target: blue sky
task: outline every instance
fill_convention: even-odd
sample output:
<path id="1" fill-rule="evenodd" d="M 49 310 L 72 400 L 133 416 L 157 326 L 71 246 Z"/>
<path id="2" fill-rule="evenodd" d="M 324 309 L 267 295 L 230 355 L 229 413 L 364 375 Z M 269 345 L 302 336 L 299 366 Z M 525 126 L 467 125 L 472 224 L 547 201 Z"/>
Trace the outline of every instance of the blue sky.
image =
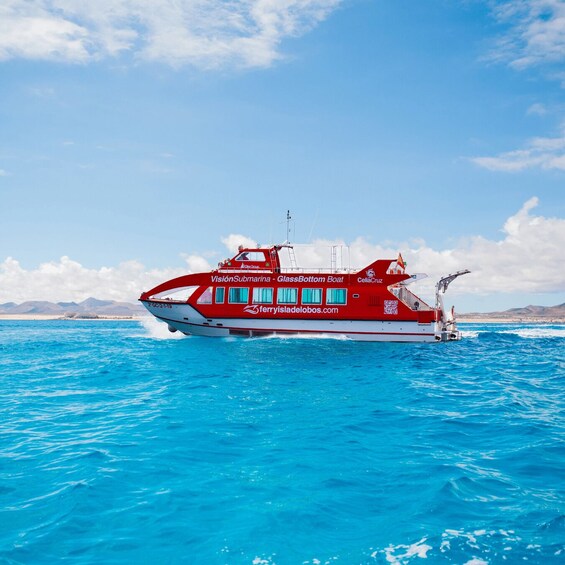
<path id="1" fill-rule="evenodd" d="M 491 1 L 306 0 L 222 2 L 217 1 L 115 0 L 83 6 L 66 0 L 8 0 L 0 11 L 0 193 L 3 211 L 0 227 L 0 279 L 5 287 L 0 300 L 40 297 L 30 281 L 51 268 L 65 276 L 64 255 L 90 274 L 136 262 L 147 281 L 186 267 L 187 257 L 201 257 L 213 264 L 227 253 L 220 239 L 240 233 L 261 243 L 284 239 L 284 215 L 289 207 L 295 219 L 296 240 L 361 240 L 380 249 L 402 249 L 424 271 L 417 249 L 433 250 L 437 255 L 467 251 L 478 279 L 463 286 L 466 309 L 493 309 L 535 303 L 554 304 L 565 300 L 561 242 L 565 244 L 565 2 L 553 0 Z M 492 244 L 505 280 L 516 281 L 516 268 L 535 259 L 546 278 L 520 276 L 524 283 L 506 285 L 477 250 L 482 239 Z M 503 226 L 534 196 L 538 205 L 528 207 L 522 222 L 533 228 L 514 242 Z M 123 296 L 93 283 L 93 295 Z M 87 291 L 64 286 L 71 299 Z M 446 267 L 467 267 L 446 260 Z"/>

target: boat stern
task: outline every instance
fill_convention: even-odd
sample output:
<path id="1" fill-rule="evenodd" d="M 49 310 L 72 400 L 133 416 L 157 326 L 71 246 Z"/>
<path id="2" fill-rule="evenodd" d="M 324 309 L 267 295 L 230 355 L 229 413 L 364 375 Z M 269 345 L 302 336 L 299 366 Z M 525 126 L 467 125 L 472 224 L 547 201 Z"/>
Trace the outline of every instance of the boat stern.
<path id="1" fill-rule="evenodd" d="M 436 341 L 441 342 L 456 341 L 460 341 L 462 337 L 461 331 L 455 328 L 448 329 L 444 328 L 445 329 L 439 329 L 439 331 L 436 331 L 435 336 Z"/>

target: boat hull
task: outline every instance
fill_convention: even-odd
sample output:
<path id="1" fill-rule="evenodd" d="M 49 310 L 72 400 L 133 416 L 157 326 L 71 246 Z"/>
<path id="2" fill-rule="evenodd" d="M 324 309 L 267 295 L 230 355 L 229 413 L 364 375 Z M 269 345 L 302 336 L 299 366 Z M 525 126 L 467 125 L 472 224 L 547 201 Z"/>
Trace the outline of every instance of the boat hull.
<path id="1" fill-rule="evenodd" d="M 446 333 L 439 330 L 435 322 L 422 324 L 415 321 L 355 320 L 335 320 L 280 318 L 205 318 L 188 303 L 144 300 L 143 304 L 151 314 L 168 325 L 171 331 L 177 330 L 187 335 L 193 335 L 213 337 L 226 337 L 231 336 L 254 337 L 278 335 L 331 336 L 339 337 L 344 336 L 349 339 L 360 341 L 402 342 L 430 342 L 459 340 L 460 332 Z"/>

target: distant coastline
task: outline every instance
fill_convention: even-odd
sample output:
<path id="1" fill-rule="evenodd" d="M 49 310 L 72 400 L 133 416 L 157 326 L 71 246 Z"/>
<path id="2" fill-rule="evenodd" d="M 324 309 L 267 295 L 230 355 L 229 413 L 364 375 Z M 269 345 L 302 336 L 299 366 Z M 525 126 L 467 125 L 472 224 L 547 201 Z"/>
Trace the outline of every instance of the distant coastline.
<path id="1" fill-rule="evenodd" d="M 0 304 L 0 319 L 17 320 L 45 320 L 62 319 L 69 320 L 132 319 L 144 316 L 147 312 L 140 304 L 110 300 L 100 300 L 92 297 L 80 302 L 53 302 L 36 300 L 23 302 L 19 304 L 12 302 Z"/>
<path id="2" fill-rule="evenodd" d="M 0 320 L 26 321 L 55 320 L 111 320 L 139 320 L 148 317 L 146 310 L 139 304 L 89 298 L 79 303 L 67 302 L 29 301 L 19 304 L 13 302 L 0 304 Z M 531 305 L 521 308 L 515 308 L 500 312 L 483 313 L 479 312 L 457 314 L 457 321 L 464 323 L 522 323 L 545 324 L 565 323 L 565 303 L 551 307 L 535 306 Z"/>
<path id="3" fill-rule="evenodd" d="M 476 323 L 531 323 L 542 324 L 565 323 L 565 303 L 559 305 L 548 307 L 530 305 L 522 308 L 514 308 L 501 312 L 479 313 L 470 313 L 458 314 L 457 318 L 459 322 Z"/>
<path id="4" fill-rule="evenodd" d="M 505 324 L 515 324 L 519 323 L 530 324 L 565 324 L 565 317 L 529 317 L 507 316 L 502 317 L 488 314 L 475 314 L 471 315 L 463 314 L 457 316 L 457 323 L 482 323 Z"/>
<path id="5" fill-rule="evenodd" d="M 0 320 L 25 321 L 44 321 L 55 320 L 78 321 L 125 321 L 130 320 L 132 321 L 152 318 L 148 315 L 144 315 L 122 316 L 118 315 L 114 316 L 105 315 L 87 316 L 66 316 L 50 314 L 36 314 L 0 314 Z"/>

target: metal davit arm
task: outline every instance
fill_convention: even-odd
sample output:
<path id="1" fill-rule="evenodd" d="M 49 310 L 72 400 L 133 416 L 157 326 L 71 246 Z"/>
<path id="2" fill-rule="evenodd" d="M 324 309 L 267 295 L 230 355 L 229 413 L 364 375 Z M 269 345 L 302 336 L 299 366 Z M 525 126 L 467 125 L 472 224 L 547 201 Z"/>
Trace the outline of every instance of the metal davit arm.
<path id="1" fill-rule="evenodd" d="M 439 280 L 436 286 L 437 288 L 437 292 L 442 291 L 442 294 L 445 294 L 449 285 L 457 278 L 463 275 L 468 274 L 472 271 L 465 269 L 467 270 L 462 270 L 444 277 Z"/>
<path id="2" fill-rule="evenodd" d="M 468 274 L 472 271 L 466 269 L 457 272 L 453 274 L 450 274 L 440 279 L 436 285 L 436 309 L 439 309 L 441 312 L 441 321 L 445 324 L 454 324 L 454 319 L 448 321 L 445 311 L 443 300 L 443 296 L 447 290 L 450 284 L 457 278 L 463 275 Z"/>

